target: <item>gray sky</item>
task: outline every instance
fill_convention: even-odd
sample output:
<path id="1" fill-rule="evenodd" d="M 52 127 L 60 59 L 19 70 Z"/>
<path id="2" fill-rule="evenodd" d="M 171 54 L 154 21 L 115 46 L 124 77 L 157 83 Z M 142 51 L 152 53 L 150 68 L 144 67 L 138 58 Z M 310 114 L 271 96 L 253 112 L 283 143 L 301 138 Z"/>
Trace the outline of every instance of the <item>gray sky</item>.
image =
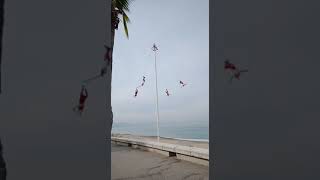
<path id="1" fill-rule="evenodd" d="M 122 23 L 116 33 L 114 53 L 112 100 L 114 115 L 114 122 L 141 122 L 155 120 L 155 84 L 154 61 L 154 55 L 151 49 L 154 42 L 157 44 L 159 50 L 157 56 L 158 75 L 159 105 L 160 116 L 161 122 L 184 121 L 208 121 L 209 111 L 209 33 L 209 13 L 208 0 L 180 0 L 168 1 L 146 0 L 137 0 L 132 2 L 130 16 L 131 22 L 128 26 L 129 30 L 129 39 L 127 39 L 124 33 Z M 138 98 L 133 97 L 135 89 L 142 81 L 142 76 L 146 76 L 146 81 L 145 86 L 139 89 Z M 187 83 L 188 85 L 180 89 L 179 80 Z M 165 94 L 166 87 L 172 95 L 168 97 Z"/>

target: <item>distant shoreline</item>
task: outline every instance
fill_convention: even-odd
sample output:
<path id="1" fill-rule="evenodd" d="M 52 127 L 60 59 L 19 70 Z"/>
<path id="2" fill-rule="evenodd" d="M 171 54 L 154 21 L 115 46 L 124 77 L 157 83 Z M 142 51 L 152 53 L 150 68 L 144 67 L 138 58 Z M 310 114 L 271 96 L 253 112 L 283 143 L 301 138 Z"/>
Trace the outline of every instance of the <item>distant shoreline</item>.
<path id="1" fill-rule="evenodd" d="M 177 140 L 190 141 L 194 141 L 205 142 L 209 142 L 209 139 L 195 139 L 179 138 L 171 137 L 167 137 L 159 136 L 163 139 L 170 139 Z M 157 138 L 157 136 L 145 135 L 138 134 L 122 133 L 112 133 L 112 135 L 131 135 L 135 136 L 148 137 Z"/>
<path id="2" fill-rule="evenodd" d="M 190 141 L 205 142 L 209 142 L 209 139 L 188 139 L 180 138 L 166 137 L 162 137 L 160 138 L 171 139 L 177 140 Z"/>
<path id="3" fill-rule="evenodd" d="M 196 140 L 188 139 L 184 139 L 165 137 L 160 137 L 160 142 L 162 143 L 166 143 L 170 144 L 177 145 L 192 147 L 207 149 L 209 148 L 209 141 L 207 140 L 205 141 L 197 139 Z M 148 142 L 157 142 L 157 136 L 150 136 L 140 135 L 136 135 L 125 133 L 126 134 L 116 133 L 112 133 L 112 138 L 122 138 L 135 141 Z"/>

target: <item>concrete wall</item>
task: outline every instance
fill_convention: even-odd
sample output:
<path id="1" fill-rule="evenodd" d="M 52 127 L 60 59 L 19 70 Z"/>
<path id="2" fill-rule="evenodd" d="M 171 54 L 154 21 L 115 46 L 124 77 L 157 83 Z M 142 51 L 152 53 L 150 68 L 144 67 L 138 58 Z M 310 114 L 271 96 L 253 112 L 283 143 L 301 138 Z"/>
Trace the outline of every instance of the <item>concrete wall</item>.
<path id="1" fill-rule="evenodd" d="M 112 137 L 112 143 L 117 144 L 115 145 L 128 146 L 137 149 L 158 153 L 169 157 L 174 157 L 178 159 L 189 161 L 198 164 L 209 166 L 209 151 L 208 149 L 193 147 L 182 145 L 178 143 L 175 144 L 171 143 L 163 143 L 159 142 L 145 141 L 137 139 Z"/>
<path id="2" fill-rule="evenodd" d="M 4 148 L 4 157 L 7 163 L 8 180 L 25 179 L 43 180 L 98 179 L 107 179 L 110 175 L 110 150 L 110 146 L 106 141 L 106 135 L 110 138 L 108 131 L 110 124 L 107 119 L 111 117 L 106 111 L 106 85 L 105 80 L 99 80 L 88 87 L 89 94 L 84 115 L 80 118 L 72 112 L 72 107 L 78 103 L 81 81 L 99 72 L 102 63 L 105 50 L 103 46 L 106 35 L 110 29 L 110 7 L 106 0 L 87 1 L 81 0 L 30 0 L 26 1 L 16 0 L 7 0 L 6 5 L 6 18 L 4 34 L 2 70 L 3 76 L 3 93 L 0 97 L 0 135 Z"/>
<path id="3" fill-rule="evenodd" d="M 214 8 L 215 22 L 211 21 L 211 27 L 215 32 L 214 37 L 210 35 L 215 41 L 210 48 L 216 52 L 211 54 L 213 66 L 211 70 L 211 85 L 214 94 L 210 94 L 213 110 L 210 122 L 211 133 L 215 138 L 210 140 L 215 143 L 210 147 L 211 153 L 210 160 L 216 159 L 214 163 L 210 162 L 215 166 L 215 170 L 209 173 L 219 179 L 244 179 L 248 180 L 281 179 L 320 179 L 319 163 L 320 157 L 319 153 L 320 147 L 319 139 L 320 97 L 319 93 L 320 88 L 318 71 L 320 54 L 319 49 L 319 37 L 320 27 L 318 21 L 320 13 L 317 8 L 320 4 L 316 1 L 278 0 L 240 1 L 236 0 L 215 0 Z M 240 81 L 235 81 L 231 84 L 227 82 L 226 76 L 223 70 L 223 62 L 226 57 L 236 64 L 249 69 L 249 73 Z M 215 152 L 216 157 L 212 158 Z"/>

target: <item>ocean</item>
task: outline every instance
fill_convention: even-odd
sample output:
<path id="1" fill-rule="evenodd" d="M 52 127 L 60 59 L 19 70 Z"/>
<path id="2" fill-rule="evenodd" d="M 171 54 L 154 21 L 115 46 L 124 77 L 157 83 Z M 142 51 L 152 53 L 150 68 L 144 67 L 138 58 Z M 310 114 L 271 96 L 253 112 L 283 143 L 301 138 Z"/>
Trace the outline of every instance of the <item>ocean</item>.
<path id="1" fill-rule="evenodd" d="M 201 121 L 203 122 L 163 122 L 159 122 L 159 132 L 161 137 L 165 137 L 182 139 L 203 140 L 207 141 L 209 138 L 209 122 Z M 157 126 L 156 122 L 137 122 L 133 123 L 129 122 L 114 122 L 113 126 L 112 133 L 118 133 L 129 134 L 149 136 L 157 136 Z"/>

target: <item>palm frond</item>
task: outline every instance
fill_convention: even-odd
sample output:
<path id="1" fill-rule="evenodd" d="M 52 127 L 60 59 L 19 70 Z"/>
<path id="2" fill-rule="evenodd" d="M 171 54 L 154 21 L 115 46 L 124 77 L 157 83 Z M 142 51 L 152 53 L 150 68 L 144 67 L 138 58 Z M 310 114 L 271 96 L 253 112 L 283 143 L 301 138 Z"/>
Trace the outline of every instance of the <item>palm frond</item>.
<path id="1" fill-rule="evenodd" d="M 124 30 L 127 37 L 129 39 L 128 28 L 127 24 L 130 23 L 130 20 L 127 14 L 125 13 L 130 12 L 129 7 L 130 3 L 134 0 L 112 0 L 112 6 L 114 13 L 115 11 L 115 16 L 119 17 L 119 15 L 122 15 L 122 22 L 124 26 Z"/>
<path id="2" fill-rule="evenodd" d="M 124 20 L 128 23 L 130 23 L 130 20 L 128 16 L 124 11 L 122 14 Z"/>
<path id="3" fill-rule="evenodd" d="M 132 0 L 112 0 L 112 3 L 114 7 L 120 10 L 123 10 L 128 12 L 130 11 L 129 6 Z"/>
<path id="4" fill-rule="evenodd" d="M 125 14 L 122 15 L 123 19 L 124 30 L 125 32 L 128 39 L 129 37 L 127 23 L 128 22 L 130 21 L 127 15 Z"/>

